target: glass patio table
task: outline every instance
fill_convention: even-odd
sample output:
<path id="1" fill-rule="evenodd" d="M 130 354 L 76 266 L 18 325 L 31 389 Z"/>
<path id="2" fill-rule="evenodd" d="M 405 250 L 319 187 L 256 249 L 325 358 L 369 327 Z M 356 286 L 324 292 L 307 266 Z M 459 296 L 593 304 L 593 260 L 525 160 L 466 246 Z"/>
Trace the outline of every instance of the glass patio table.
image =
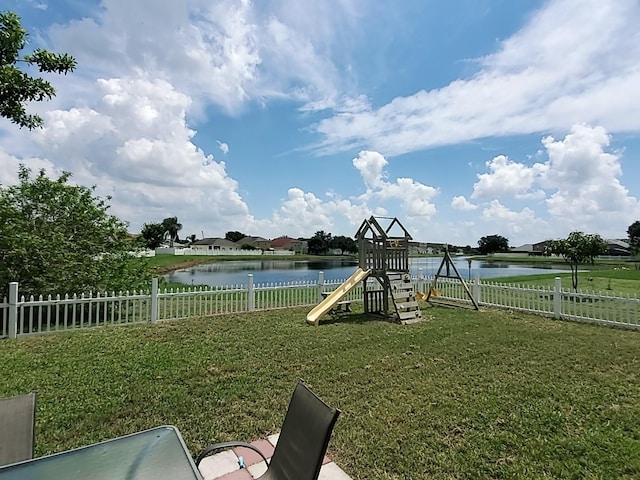
<path id="1" fill-rule="evenodd" d="M 170 426 L 162 426 L 79 448 L 10 465 L 0 468 L 0 480 L 84 480 L 88 479 L 97 480 L 203 480 L 191 457 L 177 428 Z"/>

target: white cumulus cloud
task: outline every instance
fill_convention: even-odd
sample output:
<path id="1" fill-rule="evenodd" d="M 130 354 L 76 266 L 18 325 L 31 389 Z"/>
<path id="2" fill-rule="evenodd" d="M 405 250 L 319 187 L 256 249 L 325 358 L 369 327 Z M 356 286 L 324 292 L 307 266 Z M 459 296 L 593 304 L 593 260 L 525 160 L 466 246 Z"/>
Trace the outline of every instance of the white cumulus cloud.
<path id="1" fill-rule="evenodd" d="M 161 220 L 178 206 L 181 211 L 190 211 L 185 228 L 194 228 L 198 225 L 228 224 L 229 219 L 244 219 L 248 214 L 247 206 L 238 193 L 238 183 L 227 175 L 224 162 L 217 162 L 194 144 L 191 137 L 196 133 L 187 126 L 186 115 L 190 102 L 190 97 L 176 91 L 167 81 L 157 80 L 112 78 L 97 80 L 95 87 L 100 97 L 93 105 L 67 110 L 55 110 L 44 113 L 45 127 L 31 132 L 21 131 L 15 135 L 19 138 L 29 136 L 33 156 L 44 158 L 43 165 L 54 164 L 57 169 L 71 171 L 75 182 L 87 185 L 97 185 L 99 195 L 112 195 L 113 211 L 132 224 L 134 231 L 144 222 Z M 7 157 L 2 163 L 15 164 L 10 170 L 17 170 L 18 161 L 35 165 L 25 154 L 12 156 L 13 162 Z"/>
<path id="2" fill-rule="evenodd" d="M 622 172 L 621 153 L 608 151 L 610 136 L 603 127 L 578 124 L 571 128 L 570 132 L 560 141 L 549 135 L 541 139 L 548 161 L 528 164 L 511 160 L 504 156 L 499 156 L 486 163 L 489 172 L 478 175 L 478 181 L 474 186 L 472 198 L 494 198 L 537 199 L 539 204 L 546 206 L 546 211 L 557 227 L 553 235 L 562 236 L 575 229 L 598 232 L 606 236 L 619 237 L 619 225 L 628 225 L 640 216 L 640 203 L 621 182 Z M 501 203 L 494 200 L 486 210 L 485 218 L 512 220 Z M 524 218 L 529 217 L 529 212 L 524 212 Z"/>
<path id="3" fill-rule="evenodd" d="M 478 208 L 478 206 L 470 202 L 463 196 L 453 196 L 451 203 L 452 208 L 457 210 L 468 211 L 474 210 Z"/>
<path id="4" fill-rule="evenodd" d="M 545 167 L 541 164 L 537 164 L 532 167 L 528 167 L 521 163 L 514 162 L 504 155 L 495 156 L 491 161 L 486 162 L 486 166 L 491 172 L 478 175 L 478 182 L 474 184 L 474 188 L 471 198 L 477 199 L 479 198 L 509 196 L 531 196 L 530 190 L 533 185 L 536 178 Z M 543 191 L 541 196 L 545 196 Z"/>
<path id="5" fill-rule="evenodd" d="M 629 224 L 640 216 L 640 203 L 638 199 L 630 195 L 628 189 L 622 185 L 620 179 L 622 172 L 619 154 L 607 152 L 610 140 L 605 130 L 600 127 L 592 128 L 586 125 L 578 125 L 562 140 L 556 140 L 552 137 L 543 138 L 543 143 L 549 155 L 548 168 L 541 177 L 541 184 L 556 191 L 547 199 L 547 205 L 551 215 L 566 222 L 571 228 L 580 229 L 584 226 L 597 224 L 605 234 L 612 235 L 616 224 Z"/>
<path id="6" fill-rule="evenodd" d="M 542 219 L 538 218 L 533 210 L 527 207 L 524 208 L 519 211 L 511 210 L 497 200 L 493 200 L 482 210 L 482 218 L 487 224 L 496 226 L 500 234 L 509 238 L 528 238 L 537 241 L 548 238 L 549 231 L 547 222 Z"/>
<path id="7" fill-rule="evenodd" d="M 384 156 L 378 152 L 372 151 L 362 151 L 351 161 L 360 173 L 367 188 L 367 192 L 360 197 L 363 201 L 366 200 L 370 202 L 376 199 L 388 200 L 393 199 L 399 200 L 403 213 L 409 217 L 424 217 L 428 218 L 435 214 L 437 210 L 433 201 L 439 192 L 437 188 L 420 183 L 410 178 L 397 178 L 393 183 L 387 180 L 388 175 L 384 167 L 389 163 Z"/>
<path id="8" fill-rule="evenodd" d="M 228 154 L 229 150 L 229 145 L 226 143 L 218 140 L 217 143 L 219 147 L 223 154 Z"/>

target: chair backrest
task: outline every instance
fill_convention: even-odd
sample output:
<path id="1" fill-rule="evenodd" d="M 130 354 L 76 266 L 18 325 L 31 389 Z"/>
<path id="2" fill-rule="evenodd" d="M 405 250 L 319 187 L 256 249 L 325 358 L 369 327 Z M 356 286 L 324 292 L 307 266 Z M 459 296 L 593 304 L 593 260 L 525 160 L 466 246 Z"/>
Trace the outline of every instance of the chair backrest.
<path id="1" fill-rule="evenodd" d="M 33 458 L 35 427 L 35 406 L 36 396 L 35 391 L 31 393 L 14 397 L 6 398 L 0 398 L 0 466 L 6 465 Z"/>
<path id="2" fill-rule="evenodd" d="M 271 478 L 287 480 L 317 480 L 327 448 L 332 431 L 341 411 L 330 407 L 317 397 L 301 380 L 297 385 L 292 396 L 268 470 Z"/>

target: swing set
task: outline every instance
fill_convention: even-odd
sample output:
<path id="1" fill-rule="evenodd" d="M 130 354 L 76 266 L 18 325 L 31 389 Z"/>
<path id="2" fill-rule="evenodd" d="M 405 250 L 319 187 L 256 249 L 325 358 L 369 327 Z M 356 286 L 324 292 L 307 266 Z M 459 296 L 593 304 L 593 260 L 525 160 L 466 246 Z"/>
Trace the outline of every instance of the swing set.
<path id="1" fill-rule="evenodd" d="M 439 279 L 444 278 L 458 280 L 461 284 L 474 309 L 479 311 L 479 306 L 472 294 L 467 284 L 460 274 L 451 257 L 447 247 L 446 246 L 444 256 L 430 286 L 425 294 L 420 294 L 419 297 L 428 303 L 447 306 L 460 307 L 467 306 L 462 303 L 449 300 L 445 300 L 442 296 L 442 290 L 436 288 Z"/>

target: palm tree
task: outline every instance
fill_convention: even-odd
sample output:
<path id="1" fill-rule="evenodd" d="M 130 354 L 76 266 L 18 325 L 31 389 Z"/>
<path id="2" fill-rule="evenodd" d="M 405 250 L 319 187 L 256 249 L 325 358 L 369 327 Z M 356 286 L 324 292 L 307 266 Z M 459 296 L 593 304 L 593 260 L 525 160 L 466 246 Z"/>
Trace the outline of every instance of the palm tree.
<path id="1" fill-rule="evenodd" d="M 162 225 L 165 231 L 165 235 L 168 235 L 170 242 L 170 246 L 173 247 L 174 241 L 178 240 L 178 233 L 182 228 L 182 224 L 178 222 L 177 217 L 169 217 L 162 220 Z"/>

